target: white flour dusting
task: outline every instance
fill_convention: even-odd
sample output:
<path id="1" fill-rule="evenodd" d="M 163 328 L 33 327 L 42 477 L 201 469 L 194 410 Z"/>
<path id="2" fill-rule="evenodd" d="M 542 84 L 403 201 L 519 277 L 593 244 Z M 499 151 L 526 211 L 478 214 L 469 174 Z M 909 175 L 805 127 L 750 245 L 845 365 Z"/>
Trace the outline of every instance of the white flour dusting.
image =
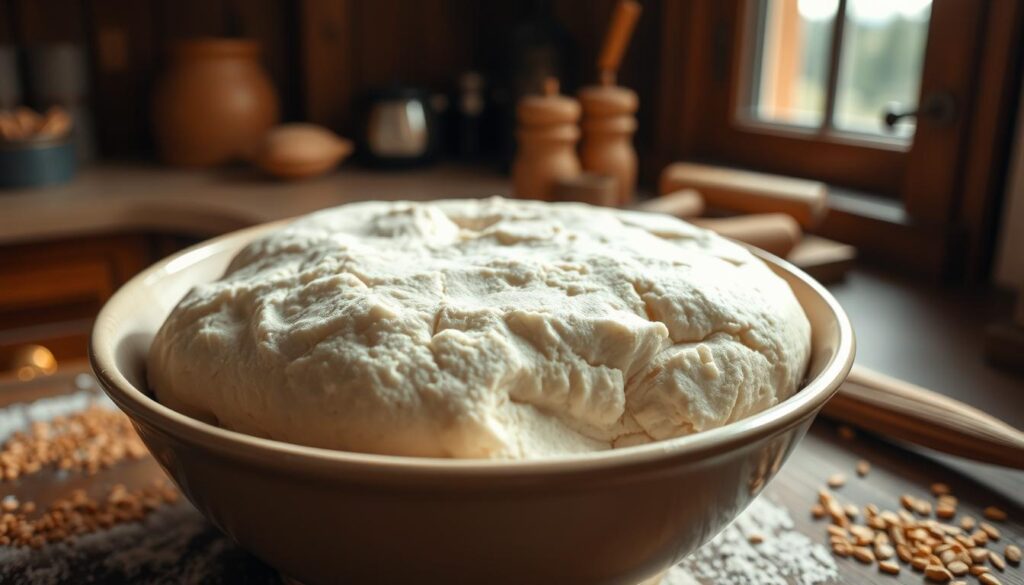
<path id="1" fill-rule="evenodd" d="M 59 416 L 66 416 L 86 409 L 89 405 L 94 403 L 113 410 L 117 407 L 103 393 L 87 390 L 41 399 L 28 403 L 18 403 L 7 406 L 0 409 L 0 441 L 6 440 L 11 435 L 16 432 L 26 430 L 32 422 L 42 422 L 49 421 Z"/>
<path id="2" fill-rule="evenodd" d="M 671 570 L 663 580 L 663 585 L 735 584 L 750 585 L 813 585 L 835 581 L 838 577 L 838 570 L 832 555 L 823 545 L 813 542 L 808 536 L 794 530 L 793 520 L 786 508 L 762 496 L 753 502 L 743 514 L 713 540 Z M 752 545 L 747 538 L 752 534 L 764 535 L 764 542 Z"/>

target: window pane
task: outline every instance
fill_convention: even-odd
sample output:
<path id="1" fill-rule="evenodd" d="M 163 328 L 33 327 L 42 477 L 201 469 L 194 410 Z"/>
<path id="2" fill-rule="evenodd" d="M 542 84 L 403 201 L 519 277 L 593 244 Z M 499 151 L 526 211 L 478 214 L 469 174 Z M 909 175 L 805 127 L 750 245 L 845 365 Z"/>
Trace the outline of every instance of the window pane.
<path id="1" fill-rule="evenodd" d="M 884 114 L 888 107 L 898 111 L 910 111 L 916 108 L 921 77 L 921 69 L 930 16 L 931 0 L 848 0 L 836 99 L 835 126 L 839 129 L 876 134 L 891 135 L 907 139 L 914 134 L 914 118 L 904 118 L 891 133 L 883 123 Z"/>
<path id="2" fill-rule="evenodd" d="M 815 127 L 821 126 L 824 116 L 829 56 L 834 21 L 839 0 L 756 0 L 752 4 L 760 8 L 752 85 L 752 115 L 759 120 Z"/>

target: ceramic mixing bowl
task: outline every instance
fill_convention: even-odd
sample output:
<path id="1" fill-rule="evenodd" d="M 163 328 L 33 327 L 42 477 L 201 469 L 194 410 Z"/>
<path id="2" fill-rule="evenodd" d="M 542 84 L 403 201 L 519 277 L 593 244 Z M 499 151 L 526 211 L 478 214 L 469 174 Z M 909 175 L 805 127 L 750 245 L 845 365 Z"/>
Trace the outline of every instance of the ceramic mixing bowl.
<path id="1" fill-rule="evenodd" d="M 813 350 L 806 385 L 791 398 L 770 409 L 724 427 L 663 442 L 596 453 L 526 461 L 455 460 L 374 455 L 319 449 L 248 436 L 198 421 L 159 404 L 146 389 L 146 354 L 153 336 L 175 304 L 194 284 L 219 279 L 232 256 L 244 245 L 278 226 L 268 225 L 243 230 L 198 245 L 159 262 L 130 281 L 111 298 L 98 317 L 92 337 L 91 358 L 95 372 L 109 396 L 128 415 L 153 455 L 197 508 L 238 543 L 292 579 L 311 585 L 325 583 L 560 584 L 636 584 L 659 574 L 717 534 L 756 497 L 794 449 L 817 414 L 848 374 L 854 355 L 854 337 L 848 319 L 833 297 L 807 275 L 776 258 L 754 251 L 792 286 L 811 323 Z"/>

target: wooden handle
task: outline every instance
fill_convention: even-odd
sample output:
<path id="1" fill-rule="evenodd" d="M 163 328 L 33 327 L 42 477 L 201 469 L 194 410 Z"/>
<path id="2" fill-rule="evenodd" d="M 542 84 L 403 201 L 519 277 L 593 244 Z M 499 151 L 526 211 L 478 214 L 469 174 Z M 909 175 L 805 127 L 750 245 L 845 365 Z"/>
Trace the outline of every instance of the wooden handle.
<path id="1" fill-rule="evenodd" d="M 704 210 L 704 202 L 702 196 L 694 190 L 686 189 L 670 193 L 638 203 L 634 208 L 640 211 L 668 214 L 680 218 L 692 218 L 701 215 Z"/>
<path id="2" fill-rule="evenodd" d="M 1024 470 L 1024 433 L 1005 423 L 979 410 L 951 398 L 912 384 L 855 365 L 840 391 L 824 408 L 825 415 L 885 436 L 903 440 L 949 454 Z"/>
<path id="3" fill-rule="evenodd" d="M 695 189 L 700 192 L 708 206 L 744 213 L 766 213 L 781 212 L 792 216 L 805 228 L 811 228 L 817 225 L 827 212 L 827 186 L 821 182 L 691 163 L 672 163 L 663 170 L 660 181 L 660 193 L 666 193 L 685 188 Z"/>
<path id="4" fill-rule="evenodd" d="M 614 85 L 615 75 L 632 35 L 641 11 L 641 5 L 635 0 L 621 0 L 617 5 L 598 60 L 598 68 L 603 85 Z"/>
<path id="5" fill-rule="evenodd" d="M 716 232 L 720 235 L 755 246 L 780 257 L 786 257 L 800 241 L 802 237 L 802 231 L 798 223 L 789 215 L 782 213 L 767 213 L 721 218 L 700 218 L 689 220 L 694 224 Z"/>

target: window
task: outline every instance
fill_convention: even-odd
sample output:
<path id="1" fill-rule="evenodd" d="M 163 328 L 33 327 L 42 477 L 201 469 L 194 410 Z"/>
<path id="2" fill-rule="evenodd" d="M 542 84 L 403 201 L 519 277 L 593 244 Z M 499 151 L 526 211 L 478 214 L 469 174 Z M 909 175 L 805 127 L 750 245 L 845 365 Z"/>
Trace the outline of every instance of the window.
<path id="1" fill-rule="evenodd" d="M 738 118 L 748 123 L 773 125 L 785 129 L 841 136 L 847 139 L 883 140 L 906 147 L 914 133 L 914 117 L 898 115 L 916 110 L 932 0 L 762 0 L 752 2 L 753 34 L 748 35 L 748 64 L 745 70 L 747 92 L 739 107 Z"/>
<path id="2" fill-rule="evenodd" d="M 857 245 L 864 257 L 872 256 L 919 273 L 950 276 L 983 274 L 991 249 L 991 220 L 999 200 L 1000 181 L 1024 63 L 1024 2 L 973 0 L 693 0 L 661 3 L 665 15 L 657 134 L 656 165 L 684 159 L 823 181 L 835 195 L 825 221 L 815 229 L 821 235 Z M 892 132 L 881 121 L 887 112 L 895 127 Z"/>
<path id="3" fill-rule="evenodd" d="M 708 0 L 695 4 L 691 50 L 685 73 L 691 80 L 683 87 L 686 110 L 681 114 L 690 157 L 774 173 L 815 179 L 840 187 L 898 200 L 941 219 L 926 200 L 940 198 L 951 202 L 957 174 L 955 164 L 962 159 L 962 136 L 979 66 L 979 49 L 986 41 L 983 31 L 989 3 L 951 0 Z"/>

